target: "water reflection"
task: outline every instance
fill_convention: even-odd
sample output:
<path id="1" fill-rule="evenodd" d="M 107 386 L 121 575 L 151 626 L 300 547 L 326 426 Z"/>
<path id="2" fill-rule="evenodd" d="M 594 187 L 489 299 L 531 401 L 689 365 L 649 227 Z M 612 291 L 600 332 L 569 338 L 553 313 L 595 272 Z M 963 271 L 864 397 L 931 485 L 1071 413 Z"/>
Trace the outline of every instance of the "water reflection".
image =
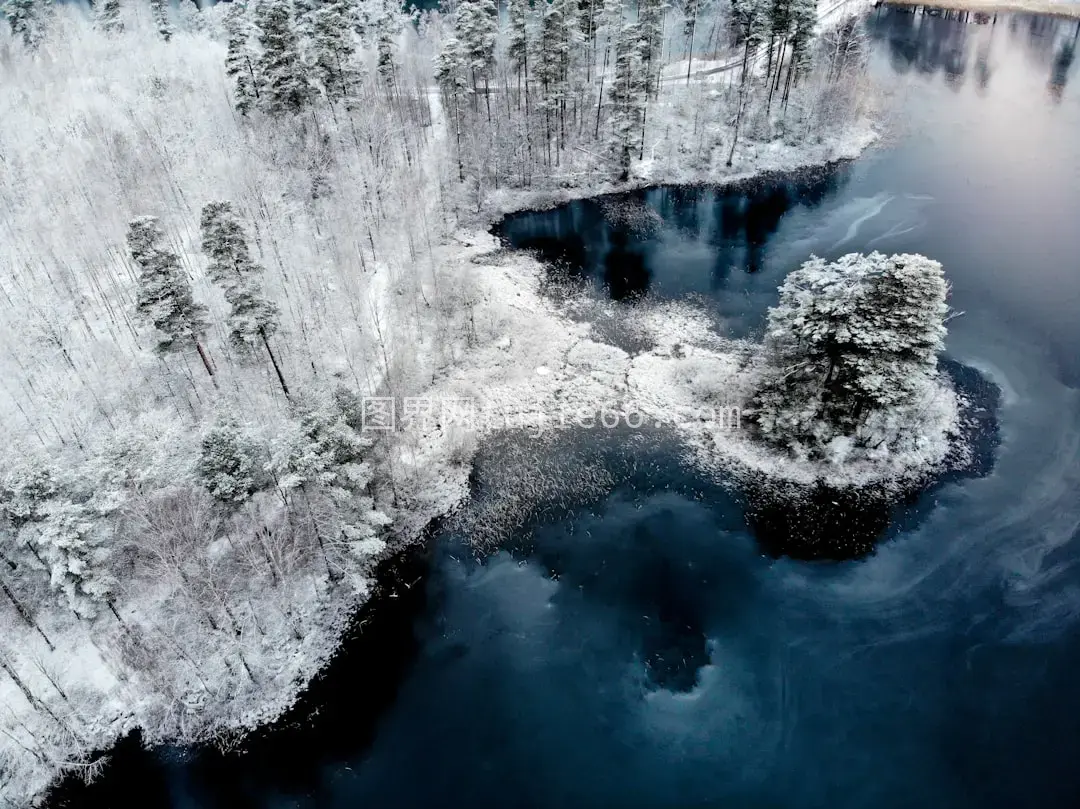
<path id="1" fill-rule="evenodd" d="M 759 273 L 767 264 L 772 244 L 786 216 L 813 209 L 837 194 L 851 173 L 848 165 L 834 165 L 785 177 L 780 176 L 729 187 L 660 187 L 617 196 L 575 201 L 553 211 L 524 213 L 508 217 L 495 231 L 516 248 L 532 251 L 552 267 L 552 272 L 559 277 L 583 280 L 601 287 L 615 300 L 635 299 L 647 294 L 662 298 L 675 298 L 695 293 L 714 293 L 722 288 L 733 272 Z"/>
<path id="2" fill-rule="evenodd" d="M 903 7 L 882 7 L 867 20 L 867 31 L 872 40 L 885 45 L 894 71 L 901 74 L 914 70 L 925 75 L 942 74 L 947 86 L 955 90 L 962 88 L 970 61 L 970 40 L 977 40 L 973 68 L 978 88 L 985 91 L 993 73 L 992 49 L 996 31 L 999 26 L 998 15 L 979 12 L 925 10 Z M 1029 62 L 1050 73 L 1047 86 L 1050 97 L 1056 102 L 1060 101 L 1072 68 L 1077 37 L 1080 33 L 1080 22 L 1062 18 L 1029 14 L 1014 14 L 1002 25 L 1012 45 L 1019 45 Z"/>

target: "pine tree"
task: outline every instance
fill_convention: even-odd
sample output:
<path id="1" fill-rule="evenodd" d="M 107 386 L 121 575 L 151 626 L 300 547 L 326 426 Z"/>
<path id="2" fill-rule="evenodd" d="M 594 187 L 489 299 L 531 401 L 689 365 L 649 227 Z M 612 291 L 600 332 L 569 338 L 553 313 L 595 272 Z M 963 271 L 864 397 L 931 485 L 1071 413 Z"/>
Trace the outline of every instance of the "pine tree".
<path id="1" fill-rule="evenodd" d="M 682 6 L 684 21 L 684 36 L 687 42 L 687 56 L 688 60 L 687 77 L 687 84 L 690 81 L 697 24 L 703 0 L 682 0 Z"/>
<path id="2" fill-rule="evenodd" d="M 732 22 L 743 45 L 743 54 L 738 92 L 736 115 L 731 145 L 726 164 L 731 167 L 740 131 L 740 127 L 749 92 L 750 76 L 750 55 L 763 40 L 767 30 L 767 14 L 766 3 L 771 0 L 732 0 L 731 7 Z"/>
<path id="3" fill-rule="evenodd" d="M 544 7 L 537 46 L 535 75 L 542 88 L 541 106 L 545 116 L 545 136 L 548 152 L 548 163 L 551 164 L 550 147 L 554 125 L 558 123 L 560 137 L 557 141 L 556 158 L 562 148 L 565 129 L 566 106 L 570 93 L 570 84 L 572 58 L 579 34 L 575 18 L 576 7 L 573 0 L 552 0 Z"/>
<path id="4" fill-rule="evenodd" d="M 59 473 L 52 465 L 34 458 L 30 458 L 7 470 L 0 482 L 0 512 L 17 532 L 25 523 L 40 522 L 44 517 L 46 504 L 60 492 Z"/>
<path id="5" fill-rule="evenodd" d="M 229 202 L 211 202 L 204 206 L 201 216 L 202 249 L 210 259 L 207 271 L 211 279 L 223 289 L 225 297 L 231 306 L 229 318 L 230 338 L 237 347 L 250 347 L 253 342 L 260 341 L 267 351 L 283 391 L 288 398 L 289 391 L 279 364 L 270 346 L 269 336 L 277 330 L 278 309 L 263 296 L 260 283 L 263 268 L 252 260 L 245 235 Z"/>
<path id="6" fill-rule="evenodd" d="M 352 11 L 343 0 L 328 3 L 315 11 L 312 16 L 312 31 L 310 48 L 313 65 L 313 72 L 329 102 L 353 99 L 358 95 L 361 73 L 356 61 L 356 52 L 351 25 Z"/>
<path id="7" fill-rule="evenodd" d="M 792 0 L 792 34 L 791 38 L 792 52 L 787 77 L 785 82 L 784 101 L 786 102 L 792 85 L 797 76 L 799 71 L 807 67 L 810 59 L 810 45 L 813 39 L 818 16 L 816 0 Z"/>
<path id="8" fill-rule="evenodd" d="M 124 29 L 124 25 L 121 15 L 121 7 L 120 0 L 102 0 L 98 6 L 96 22 L 100 30 L 113 34 L 122 32 Z"/>
<path id="9" fill-rule="evenodd" d="M 402 23 L 400 12 L 401 4 L 391 0 L 370 0 L 374 8 L 370 25 L 377 57 L 377 71 L 389 87 L 393 85 L 395 72 L 395 50 Z"/>
<path id="10" fill-rule="evenodd" d="M 260 82 L 255 72 L 258 59 L 252 43 L 253 28 L 246 5 L 238 2 L 232 2 L 225 15 L 224 22 L 227 35 L 226 74 L 233 80 L 235 105 L 239 112 L 246 115 L 259 100 L 259 88 Z"/>
<path id="11" fill-rule="evenodd" d="M 614 49 L 614 78 L 608 97 L 612 130 L 610 150 L 615 158 L 620 172 L 619 179 L 624 182 L 628 177 L 633 154 L 638 148 L 640 135 L 644 126 L 645 99 L 646 95 L 645 78 L 641 69 L 640 30 L 637 23 L 624 23 L 616 39 Z"/>
<path id="12" fill-rule="evenodd" d="M 40 555 L 48 567 L 51 588 L 65 595 L 68 606 L 80 617 L 92 619 L 100 607 L 108 603 L 115 581 L 106 568 L 109 553 L 106 543 L 106 525 L 84 505 L 65 499 L 60 499 L 49 504 L 46 515 L 36 542 Z"/>
<path id="13" fill-rule="evenodd" d="M 871 446 L 883 440 L 875 430 L 866 430 L 866 423 L 902 425 L 917 421 L 916 407 L 937 378 L 937 357 L 944 347 L 948 287 L 940 264 L 923 256 L 910 254 L 887 256 L 877 253 L 867 255 L 849 254 L 829 264 L 816 256 L 789 275 L 780 290 L 780 303 L 769 311 L 766 341 L 767 373 L 755 401 L 758 422 L 764 437 L 783 445 L 801 445 L 821 454 L 834 438 L 853 438 L 858 444 Z"/>
<path id="14" fill-rule="evenodd" d="M 259 29 L 259 40 L 262 50 L 257 72 L 263 80 L 260 100 L 268 112 L 274 115 L 297 114 L 311 101 L 312 90 L 302 58 L 289 0 L 265 0 L 256 9 L 256 24 Z"/>
<path id="15" fill-rule="evenodd" d="M 464 99 L 469 93 L 467 73 L 467 62 L 463 47 L 458 39 L 451 34 L 444 39 L 443 46 L 435 60 L 434 77 L 439 85 L 442 94 L 444 106 L 450 113 L 454 127 L 455 147 L 454 151 L 457 156 L 459 181 L 465 180 L 462 151 Z"/>
<path id="16" fill-rule="evenodd" d="M 481 81 L 484 85 L 486 102 L 490 119 L 490 100 L 487 95 L 490 78 L 494 68 L 495 54 L 495 47 L 498 31 L 498 7 L 495 0 L 459 0 L 455 20 L 455 28 L 456 34 L 463 47 L 474 93 L 478 93 Z"/>
<path id="17" fill-rule="evenodd" d="M 162 246 L 165 236 L 156 217 L 144 215 L 129 222 L 127 242 L 133 259 L 139 268 L 136 308 L 138 314 L 158 331 L 160 336 L 156 349 L 163 354 L 181 350 L 189 342 L 194 343 L 207 372 L 213 378 L 214 371 L 200 340 L 207 328 L 205 307 L 195 303 L 189 283 L 180 265 L 178 256 Z"/>
<path id="18" fill-rule="evenodd" d="M 173 28 L 169 13 L 169 0 L 150 0 L 150 4 L 151 14 L 157 28 L 158 32 L 166 42 L 171 40 L 173 33 Z"/>
<path id="19" fill-rule="evenodd" d="M 666 5 L 662 0 L 638 0 L 638 29 L 641 67 L 645 74 L 646 93 L 651 97 L 655 97 L 659 90 L 663 28 Z"/>
<path id="20" fill-rule="evenodd" d="M 196 472 L 209 492 L 216 500 L 233 505 L 242 503 L 270 483 L 265 468 L 267 452 L 257 441 L 244 431 L 234 417 L 226 416 L 218 419 L 202 439 L 200 457 L 197 463 Z"/>
<path id="21" fill-rule="evenodd" d="M 48 3 L 41 0 L 6 0 L 2 7 L 4 14 L 7 18 L 13 36 L 21 39 L 27 48 L 36 48 L 41 42 L 44 37 L 44 31 L 46 18 L 50 10 Z"/>
<path id="22" fill-rule="evenodd" d="M 510 65 L 518 75 L 518 91 L 520 96 L 522 90 L 523 78 L 527 98 L 529 41 L 528 24 L 529 0 L 509 0 L 507 5 L 508 25 L 507 55 Z"/>
<path id="23" fill-rule="evenodd" d="M 378 530 L 390 521 L 374 508 L 368 491 L 373 471 L 364 458 L 371 445 L 343 405 L 348 405 L 352 398 L 335 395 L 308 398 L 295 403 L 295 418 L 290 431 L 280 436 L 268 467 L 284 494 L 298 490 L 305 504 L 330 577 L 336 578 L 329 559 L 328 544 L 343 545 L 357 556 L 363 556 Z M 312 498 L 325 497 L 333 513 L 333 520 L 316 519 L 312 511 Z"/>

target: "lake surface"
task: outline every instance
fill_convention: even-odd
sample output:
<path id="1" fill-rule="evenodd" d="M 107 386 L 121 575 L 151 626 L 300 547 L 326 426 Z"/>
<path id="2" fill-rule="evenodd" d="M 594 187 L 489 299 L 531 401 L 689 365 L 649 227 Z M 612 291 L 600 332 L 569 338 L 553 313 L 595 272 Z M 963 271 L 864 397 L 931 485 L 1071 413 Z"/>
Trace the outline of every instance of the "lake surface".
<path id="1" fill-rule="evenodd" d="M 985 25 L 882 8 L 870 15 L 874 71 L 882 79 L 891 137 L 856 162 L 798 178 L 731 191 L 662 189 L 512 218 L 502 232 L 517 245 L 537 247 L 612 298 L 701 296 L 732 334 L 754 334 L 784 275 L 813 252 L 830 258 L 849 251 L 921 252 L 943 261 L 960 317 L 950 324 L 949 358 L 989 376 L 1000 388 L 996 458 L 984 475 L 944 483 L 924 496 L 869 558 L 841 563 L 809 563 L 764 555 L 734 494 L 686 472 L 662 435 L 568 437 L 520 473 L 565 478 L 567 496 L 527 514 L 504 551 L 477 560 L 453 525 L 444 530 L 429 557 L 411 561 L 428 572 L 423 593 L 402 594 L 378 638 L 352 642 L 310 697 L 322 710 L 312 721 L 256 738 L 247 757 L 124 750 L 101 785 L 71 792 L 68 805 L 196 808 L 503 807 L 1060 807 L 1080 805 L 1080 419 L 1080 100 L 1072 58 L 1077 22 L 1004 15 Z M 651 235 L 617 225 L 625 211 L 653 210 Z M 499 464 L 497 447 L 479 468 L 480 484 Z M 600 481 L 599 490 L 573 486 L 576 480 Z"/>

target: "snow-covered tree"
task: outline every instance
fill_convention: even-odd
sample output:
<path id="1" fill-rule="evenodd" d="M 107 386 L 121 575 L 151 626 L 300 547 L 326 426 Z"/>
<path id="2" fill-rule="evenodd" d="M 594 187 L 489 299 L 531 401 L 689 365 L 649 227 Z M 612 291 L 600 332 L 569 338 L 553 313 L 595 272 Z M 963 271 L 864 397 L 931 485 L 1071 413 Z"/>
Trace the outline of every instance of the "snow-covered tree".
<path id="1" fill-rule="evenodd" d="M 45 29 L 48 17 L 51 12 L 51 0 L 6 0 L 0 7 L 6 17 L 14 37 L 22 40 L 24 45 L 29 48 L 36 48 L 41 42 L 45 34 Z"/>
<path id="2" fill-rule="evenodd" d="M 478 92 L 482 82 L 487 92 L 495 60 L 495 47 L 498 30 L 498 6 L 495 0 L 460 0 L 457 6 L 455 21 L 456 34 L 464 49 L 474 91 Z"/>
<path id="3" fill-rule="evenodd" d="M 269 477 L 265 469 L 268 458 L 267 449 L 263 446 L 231 416 L 225 416 L 218 419 L 202 438 L 201 451 L 196 470 L 205 487 L 216 500 L 233 505 L 239 504 L 249 499 L 251 495 L 269 485 Z"/>
<path id="4" fill-rule="evenodd" d="M 572 0 L 551 0 L 543 9 L 539 35 L 536 45 L 537 52 L 534 58 L 536 78 L 542 89 L 541 105 L 544 112 L 545 124 L 545 136 L 549 147 L 554 128 L 558 124 L 557 156 L 562 147 L 565 130 L 566 106 L 571 93 L 570 83 L 572 59 L 580 37 L 575 17 L 576 5 Z"/>
<path id="5" fill-rule="evenodd" d="M 213 377 L 213 369 L 201 341 L 207 327 L 205 307 L 194 301 L 190 285 L 177 255 L 162 246 L 165 236 L 156 216 L 137 217 L 129 223 L 127 242 L 132 258 L 139 268 L 136 307 L 138 314 L 159 332 L 157 350 L 162 353 L 180 351 L 189 343 L 194 343 L 209 375 Z"/>
<path id="6" fill-rule="evenodd" d="M 332 102 L 351 99 L 357 95 L 362 73 L 356 61 L 356 50 L 352 25 L 353 12 L 344 0 L 336 0 L 323 5 L 312 13 L 312 31 L 309 49 L 313 72 L 328 100 Z"/>
<path id="7" fill-rule="evenodd" d="M 627 178 L 634 152 L 638 150 L 644 119 L 646 93 L 646 78 L 641 68 L 640 32 L 637 23 L 625 23 L 616 38 L 614 48 L 614 78 L 608 96 L 612 131 L 609 149 L 617 161 L 621 181 Z"/>
<path id="8" fill-rule="evenodd" d="M 744 112 L 747 105 L 751 79 L 751 68 L 750 55 L 767 35 L 770 5 L 771 0 L 731 0 L 731 15 L 733 24 L 743 47 L 743 53 L 733 135 L 727 161 L 728 166 L 732 165 Z"/>
<path id="9" fill-rule="evenodd" d="M 816 0 L 791 0 L 791 56 L 785 84 L 784 99 L 788 97 L 793 80 L 797 78 L 799 72 L 809 68 L 810 58 L 810 46 L 814 36 L 814 29 L 817 23 L 817 5 Z"/>
<path id="10" fill-rule="evenodd" d="M 96 24 L 103 31 L 110 33 L 118 33 L 124 30 L 124 23 L 121 16 L 121 4 L 120 0 L 102 0 L 96 7 Z"/>
<path id="11" fill-rule="evenodd" d="M 298 37 L 289 0 L 264 0 L 256 9 L 256 24 L 259 30 L 258 37 L 262 50 L 257 71 L 263 82 L 261 90 L 260 101 L 268 112 L 274 115 L 293 114 L 300 112 L 311 100 L 313 91 L 307 73 L 307 68 L 301 56 Z"/>
<path id="12" fill-rule="evenodd" d="M 330 548 L 343 547 L 351 556 L 363 559 L 381 545 L 378 535 L 391 520 L 381 511 L 376 509 L 369 490 L 374 468 L 364 459 L 372 444 L 362 433 L 350 406 L 355 397 L 338 395 L 318 395 L 297 402 L 291 431 L 279 435 L 268 467 L 284 493 L 297 491 L 315 527 L 315 534 L 332 578 L 336 577 L 330 558 Z"/>
<path id="13" fill-rule="evenodd" d="M 349 488 L 355 485 L 365 488 L 370 477 L 370 471 L 363 458 L 371 444 L 342 409 L 337 398 L 329 396 L 312 396 L 301 399 L 294 406 L 297 428 L 293 434 L 279 439 L 271 464 L 281 487 L 288 490 L 308 485 L 316 485 Z"/>
<path id="14" fill-rule="evenodd" d="M 69 607 L 81 617 L 90 618 L 109 600 L 115 582 L 108 569 L 107 522 L 96 515 L 85 505 L 61 498 L 48 504 L 44 520 L 35 541 L 39 554 L 48 568 L 51 588 L 63 594 Z"/>
<path id="15" fill-rule="evenodd" d="M 850 254 L 830 263 L 815 257 L 790 274 L 780 290 L 780 303 L 769 311 L 766 344 L 767 370 L 762 388 L 756 396 L 757 422 L 766 439 L 812 454 L 827 454 L 834 439 L 872 447 L 888 439 L 879 428 L 884 424 L 917 423 L 917 411 L 938 381 L 937 358 L 944 345 L 948 287 L 940 263 L 914 253 L 888 256 L 875 252 L 869 255 Z"/>
<path id="16" fill-rule="evenodd" d="M 526 94 L 528 79 L 528 54 L 530 46 L 528 26 L 530 5 L 529 0 L 509 0 L 507 6 L 507 13 L 508 23 L 506 53 L 511 67 L 517 75 L 519 94 L 524 83 Z"/>
<path id="17" fill-rule="evenodd" d="M 227 35 L 226 73 L 233 81 L 233 96 L 237 110 L 246 115 L 259 101 L 259 93 L 260 79 L 255 72 L 258 59 L 253 42 L 253 26 L 246 3 L 232 2 L 225 14 L 224 24 Z"/>
<path id="18" fill-rule="evenodd" d="M 252 260 L 244 232 L 230 203 L 225 201 L 207 203 L 202 209 L 201 220 L 202 250 L 211 259 L 206 271 L 214 283 L 221 287 L 231 307 L 229 316 L 230 338 L 237 347 L 249 347 L 256 342 L 261 342 L 267 351 L 283 391 L 288 396 L 289 390 L 277 359 L 270 345 L 269 338 L 278 328 L 278 308 L 265 298 L 259 282 L 264 269 Z"/>
<path id="19" fill-rule="evenodd" d="M 398 37 L 402 29 L 403 19 L 401 12 L 401 4 L 393 0 L 366 0 L 367 34 L 376 54 L 377 72 L 389 86 L 393 84 L 395 75 L 395 56 Z"/>
<path id="20" fill-rule="evenodd" d="M 687 46 L 687 56 L 688 60 L 687 77 L 688 83 L 691 75 L 698 19 L 702 9 L 702 0 L 682 0 L 682 6 L 684 25 L 683 31 Z"/>
<path id="21" fill-rule="evenodd" d="M 28 458 L 6 470 L 0 479 L 0 561 L 13 570 L 26 569 L 43 569 L 44 563 L 33 541 L 40 529 L 40 525 L 44 520 L 50 502 L 57 497 L 60 490 L 59 473 L 50 463 L 36 458 Z"/>
<path id="22" fill-rule="evenodd" d="M 641 68 L 645 75 L 646 90 L 650 96 L 655 96 L 659 91 L 659 84 L 663 38 L 664 16 L 668 5 L 662 0 L 638 0 L 638 30 Z"/>
<path id="23" fill-rule="evenodd" d="M 167 42 L 172 38 L 173 32 L 173 26 L 170 17 L 170 13 L 169 0 L 150 0 L 150 6 L 151 14 L 160 36 Z"/>

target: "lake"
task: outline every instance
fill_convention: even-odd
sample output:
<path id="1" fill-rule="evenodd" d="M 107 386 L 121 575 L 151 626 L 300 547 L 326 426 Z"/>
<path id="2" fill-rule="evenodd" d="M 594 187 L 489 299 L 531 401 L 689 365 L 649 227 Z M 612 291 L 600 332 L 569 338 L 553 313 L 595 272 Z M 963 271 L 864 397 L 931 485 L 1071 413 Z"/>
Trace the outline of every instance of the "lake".
<path id="1" fill-rule="evenodd" d="M 812 253 L 831 258 L 851 251 L 922 252 L 943 262 L 959 317 L 950 323 L 948 358 L 993 380 L 1000 392 L 993 463 L 980 473 L 943 483 L 922 496 L 866 559 L 816 564 L 763 553 L 736 494 L 687 471 L 663 434 L 566 436 L 517 473 L 558 476 L 567 482 L 561 495 L 524 514 L 504 549 L 478 559 L 465 542 L 466 525 L 444 524 L 429 547 L 400 562 L 418 583 L 374 610 L 372 634 L 357 631 L 289 723 L 257 735 L 245 757 L 166 750 L 144 753 L 129 741 L 99 785 L 66 789 L 56 805 L 244 809 L 379 807 L 876 807 L 1064 807 L 1080 803 L 1080 547 L 1080 102 L 1073 59 L 1080 23 L 1050 18 L 999 15 L 983 24 L 880 7 L 871 13 L 872 68 L 881 81 L 889 137 L 853 163 L 727 190 L 663 188 L 511 217 L 500 230 L 513 245 L 537 250 L 597 295 L 635 301 L 694 296 L 717 313 L 720 329 L 739 336 L 759 333 L 779 282 Z M 495 445 L 480 459 L 477 509 L 500 494 L 483 485 L 505 463 Z M 648 233 L 621 225 L 624 210 L 651 211 Z"/>

